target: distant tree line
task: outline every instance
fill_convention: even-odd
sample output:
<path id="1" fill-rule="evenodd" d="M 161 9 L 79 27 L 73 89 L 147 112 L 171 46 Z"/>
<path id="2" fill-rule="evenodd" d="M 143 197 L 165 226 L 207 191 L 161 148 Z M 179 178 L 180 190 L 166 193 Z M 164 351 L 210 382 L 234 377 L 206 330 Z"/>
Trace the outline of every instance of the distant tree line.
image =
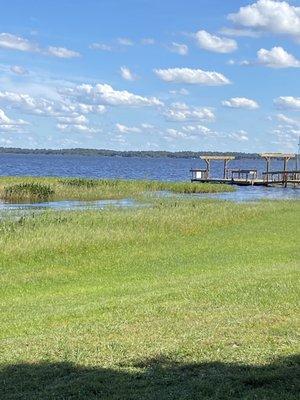
<path id="1" fill-rule="evenodd" d="M 61 149 L 38 149 L 10 148 L 0 147 L 0 154 L 24 154 L 67 155 L 99 156 L 116 157 L 134 157 L 157 158 L 198 158 L 202 155 L 225 155 L 234 156 L 238 159 L 243 158 L 247 158 L 251 159 L 260 158 L 257 153 L 229 152 L 215 152 L 209 151 L 205 152 L 181 151 L 176 152 L 164 151 L 122 151 L 102 149 L 89 149 L 83 148 Z"/>

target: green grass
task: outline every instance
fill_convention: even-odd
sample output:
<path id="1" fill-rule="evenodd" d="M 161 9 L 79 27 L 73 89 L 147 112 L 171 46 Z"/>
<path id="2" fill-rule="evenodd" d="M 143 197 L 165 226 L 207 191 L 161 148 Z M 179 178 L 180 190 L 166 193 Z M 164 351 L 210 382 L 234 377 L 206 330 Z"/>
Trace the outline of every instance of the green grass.
<path id="1" fill-rule="evenodd" d="M 256 399 L 297 400 L 299 392 L 299 273 L 300 201 L 263 202 L 250 204 L 236 204 L 213 201 L 154 200 L 151 207 L 136 209 L 54 213 L 50 212 L 11 221 L 7 219 L 0 224 L 0 302 L 1 306 L 0 339 L 1 369 L 0 374 L 1 400 L 103 399 L 107 400 L 168 399 Z"/>
<path id="2" fill-rule="evenodd" d="M 233 188 L 227 185 L 209 184 L 205 183 L 201 184 L 186 182 L 172 182 L 121 180 L 97 179 L 67 178 L 63 179 L 59 178 L 21 177 L 0 177 L 0 199 L 6 199 L 8 189 L 15 186 L 47 186 L 52 190 L 51 199 L 58 200 L 86 200 L 109 199 L 118 199 L 128 197 L 134 198 L 139 197 L 149 192 L 166 191 L 177 193 L 214 193 L 228 191 L 233 191 Z M 19 196 L 13 197 L 17 200 L 28 200 L 28 194 L 24 193 L 23 198 Z"/>
<path id="3" fill-rule="evenodd" d="M 30 182 L 14 184 L 4 187 L 2 196 L 3 200 L 8 202 L 29 201 L 46 201 L 50 199 L 54 195 L 54 191 L 49 185 L 45 185 L 40 183 Z"/>

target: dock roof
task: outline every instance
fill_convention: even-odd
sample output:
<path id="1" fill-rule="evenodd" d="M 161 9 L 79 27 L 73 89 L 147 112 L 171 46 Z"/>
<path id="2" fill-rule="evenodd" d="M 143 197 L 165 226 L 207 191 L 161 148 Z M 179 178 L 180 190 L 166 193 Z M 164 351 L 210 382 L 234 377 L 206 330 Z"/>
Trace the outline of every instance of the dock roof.
<path id="1" fill-rule="evenodd" d="M 295 156 L 295 154 L 293 153 L 261 153 L 260 156 L 264 158 L 294 158 Z"/>
<path id="2" fill-rule="evenodd" d="M 224 155 L 222 156 L 218 155 L 220 156 L 208 155 L 203 155 L 199 157 L 204 160 L 232 160 L 236 158 L 234 156 L 230 156 Z"/>

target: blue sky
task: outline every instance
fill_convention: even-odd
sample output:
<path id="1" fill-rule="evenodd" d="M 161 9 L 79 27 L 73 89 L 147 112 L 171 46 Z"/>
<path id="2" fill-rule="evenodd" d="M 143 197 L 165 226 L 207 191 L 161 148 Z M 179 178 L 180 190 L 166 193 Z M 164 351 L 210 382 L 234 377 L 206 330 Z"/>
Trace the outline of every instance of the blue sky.
<path id="1" fill-rule="evenodd" d="M 128 150 L 183 150 L 250 151 L 296 151 L 300 128 L 300 1 L 252 0 L 223 1 L 219 0 L 99 0 L 67 0 L 38 2 L 34 0 L 3 0 L 4 10 L 0 16 L 0 147 L 65 148 L 77 147 Z"/>

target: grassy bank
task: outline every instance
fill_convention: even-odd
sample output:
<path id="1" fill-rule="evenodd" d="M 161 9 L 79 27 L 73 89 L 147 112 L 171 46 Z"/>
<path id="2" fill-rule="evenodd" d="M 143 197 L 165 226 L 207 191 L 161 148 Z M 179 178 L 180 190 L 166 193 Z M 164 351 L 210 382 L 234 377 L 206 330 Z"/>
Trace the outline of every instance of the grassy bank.
<path id="1" fill-rule="evenodd" d="M 178 201 L 172 200 L 155 201 L 152 208 L 90 212 L 48 213 L 15 221 L 5 221 L 0 225 L 1 335 L 1 370 L 0 375 L 1 399 L 56 399 L 135 399 L 298 399 L 297 386 L 299 382 L 298 334 L 299 270 L 300 202 L 264 202 L 256 204 L 235 204 L 207 201 Z"/>
<path id="2" fill-rule="evenodd" d="M 53 200 L 86 200 L 109 199 L 118 199 L 127 197 L 136 198 L 147 192 L 166 191 L 177 193 L 213 193 L 233 190 L 231 186 L 226 185 L 206 184 L 198 184 L 187 182 L 171 182 L 123 180 L 95 179 L 69 178 L 61 179 L 63 178 L 15 177 L 0 177 L 0 199 L 10 201 L 45 200 L 44 193 L 49 193 L 46 199 Z M 36 191 L 37 187 L 39 187 L 40 191 Z"/>

